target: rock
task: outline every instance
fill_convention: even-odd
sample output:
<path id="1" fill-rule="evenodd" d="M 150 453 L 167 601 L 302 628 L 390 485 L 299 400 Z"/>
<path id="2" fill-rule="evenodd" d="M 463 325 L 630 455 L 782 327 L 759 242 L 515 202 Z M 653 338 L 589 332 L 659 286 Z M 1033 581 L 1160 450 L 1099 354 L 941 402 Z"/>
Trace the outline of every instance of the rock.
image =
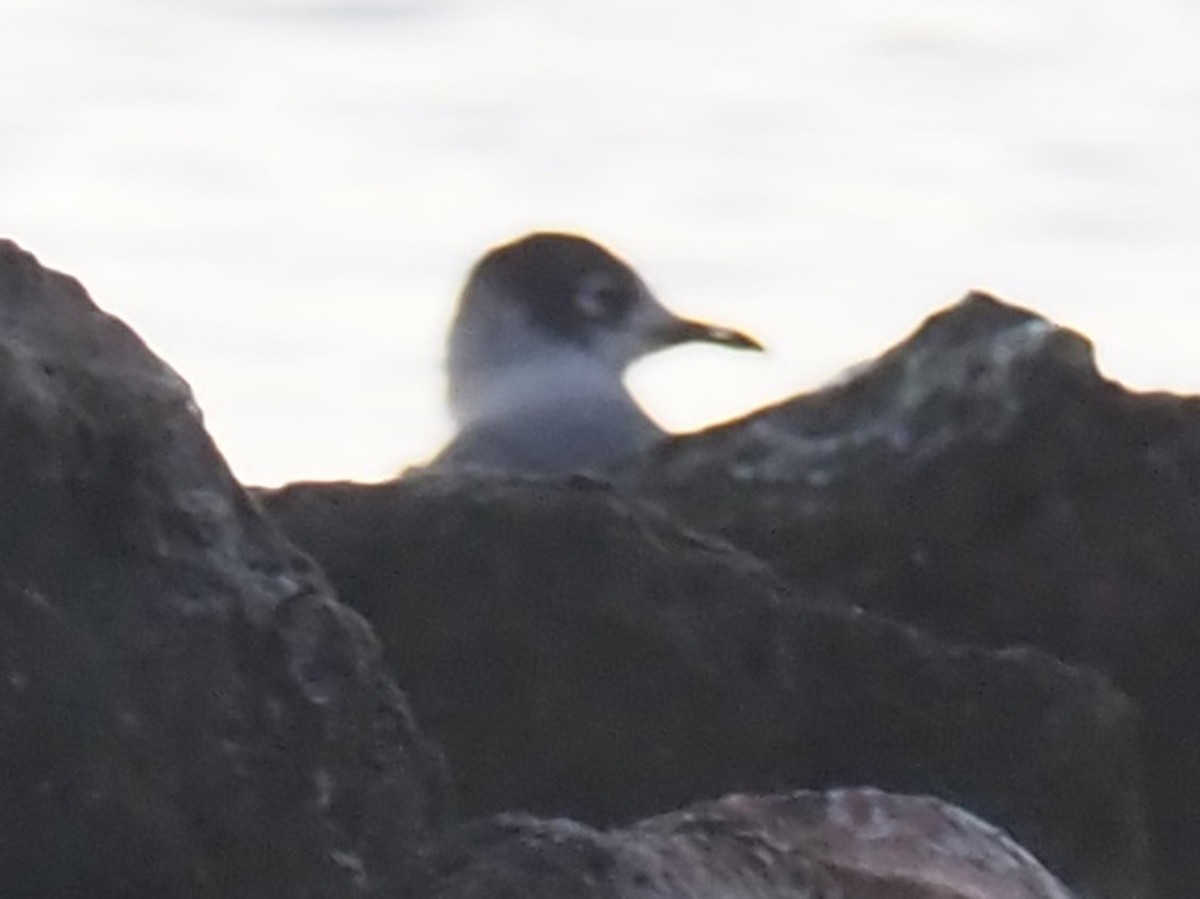
<path id="1" fill-rule="evenodd" d="M 380 659 L 378 642 L 360 617 L 335 601 L 323 575 L 268 522 L 231 476 L 203 429 L 188 387 L 122 324 L 97 309 L 77 281 L 43 267 L 10 242 L 0 242 L 0 495 L 0 771 L 0 894 L 15 897 L 328 899 L 378 895 L 403 880 L 414 853 L 432 837 L 446 813 L 443 763 L 417 728 L 404 699 Z"/>
<path id="2" fill-rule="evenodd" d="M 1103 678 L 1031 650 L 987 651 L 953 646 L 858 610 L 810 603 L 786 592 L 769 567 L 721 541 L 682 529 L 664 514 L 592 480 L 536 481 L 426 471 L 383 485 L 299 484 L 261 496 L 295 541 L 318 558 L 345 599 L 372 622 L 421 722 L 446 749 L 466 815 L 518 812 L 575 818 L 589 826 L 611 826 L 735 791 L 759 793 L 860 785 L 939 796 L 1005 826 L 1070 884 L 1095 897 L 1145 897 L 1146 865 L 1135 717 L 1128 701 Z"/>
<path id="3" fill-rule="evenodd" d="M 1160 895 L 1190 898 L 1200 875 L 1200 674 L 1200 606 L 1196 602 L 1200 560 L 1200 400 L 1128 391 L 1099 375 L 1087 340 L 1030 312 L 977 293 L 927 321 L 911 338 L 831 388 L 791 400 L 705 434 L 674 441 L 623 474 L 622 487 L 657 502 L 690 526 L 717 533 L 768 562 L 804 596 L 864 607 L 929 629 L 947 638 L 989 646 L 1030 644 L 1107 673 L 1137 702 L 1145 718 L 1146 781 Z"/>
<path id="4" fill-rule="evenodd" d="M 928 797 L 890 795 L 874 790 L 840 790 L 761 797 L 736 795 L 647 820 L 627 829 L 602 832 L 565 820 L 540 820 L 527 816 L 505 815 L 467 827 L 443 848 L 433 864 L 437 877 L 425 893 L 431 899 L 492 899 L 503 896 L 552 899 L 804 899 L 815 896 L 843 896 L 867 899 L 1072 899 L 1071 893 L 1028 853 L 1001 832 L 960 809 Z"/>

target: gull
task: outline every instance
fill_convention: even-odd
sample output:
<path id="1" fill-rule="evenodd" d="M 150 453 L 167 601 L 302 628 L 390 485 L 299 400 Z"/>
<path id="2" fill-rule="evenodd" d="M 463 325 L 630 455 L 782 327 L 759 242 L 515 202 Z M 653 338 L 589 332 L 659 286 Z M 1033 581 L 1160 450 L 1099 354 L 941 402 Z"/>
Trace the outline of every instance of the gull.
<path id="1" fill-rule="evenodd" d="M 473 266 L 463 287 L 448 338 L 447 370 L 449 407 L 458 432 L 433 462 L 439 466 L 463 466 L 522 474 L 549 475 L 600 471 L 651 447 L 667 435 L 638 404 L 623 381 L 627 368 L 649 353 L 686 342 L 701 341 L 736 348 L 762 350 L 757 340 L 737 330 L 679 317 L 662 305 L 630 265 L 589 238 L 568 233 L 536 232 L 490 250 Z"/>

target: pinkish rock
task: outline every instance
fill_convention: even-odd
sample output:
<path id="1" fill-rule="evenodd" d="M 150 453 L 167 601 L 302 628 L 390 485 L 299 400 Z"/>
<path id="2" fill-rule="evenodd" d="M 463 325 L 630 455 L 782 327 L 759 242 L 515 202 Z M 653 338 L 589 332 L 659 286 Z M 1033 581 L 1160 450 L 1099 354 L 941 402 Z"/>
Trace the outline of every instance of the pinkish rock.
<path id="1" fill-rule="evenodd" d="M 506 815 L 467 828 L 435 858 L 428 899 L 489 899 L 518 895 L 526 899 L 811 899 L 824 896 L 851 899 L 1074 899 L 1073 895 L 1029 853 L 1001 831 L 957 807 L 928 797 L 887 794 L 871 788 L 768 796 L 734 795 L 640 822 L 626 829 L 596 831 L 573 822 Z"/>

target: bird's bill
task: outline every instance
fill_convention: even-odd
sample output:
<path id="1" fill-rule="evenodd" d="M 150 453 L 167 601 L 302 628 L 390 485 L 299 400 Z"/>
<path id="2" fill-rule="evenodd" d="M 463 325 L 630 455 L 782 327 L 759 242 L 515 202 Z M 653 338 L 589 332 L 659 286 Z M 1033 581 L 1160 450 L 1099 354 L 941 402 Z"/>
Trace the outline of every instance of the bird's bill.
<path id="1" fill-rule="evenodd" d="M 718 344 L 733 348 L 763 351 L 764 347 L 758 340 L 742 332 L 728 328 L 697 321 L 679 318 L 675 318 L 658 330 L 657 335 L 664 347 L 689 342 L 704 342 Z"/>

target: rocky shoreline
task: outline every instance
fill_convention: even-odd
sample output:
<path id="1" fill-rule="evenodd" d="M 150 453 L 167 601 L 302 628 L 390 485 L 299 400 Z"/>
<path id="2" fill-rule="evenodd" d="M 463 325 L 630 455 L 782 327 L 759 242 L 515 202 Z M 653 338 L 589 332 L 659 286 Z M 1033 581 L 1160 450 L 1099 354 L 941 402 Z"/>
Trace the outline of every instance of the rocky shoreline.
<path id="1" fill-rule="evenodd" d="M 0 771 L 0 885 L 5 895 L 129 897 L 764 897 L 1188 897 L 1200 868 L 1200 653 L 1200 577 L 1200 407 L 1193 398 L 1129 392 L 1099 376 L 1085 338 L 991 297 L 970 295 L 841 383 L 699 434 L 673 439 L 606 478 L 517 479 L 463 471 L 412 471 L 386 484 L 320 483 L 250 491 L 235 481 L 207 435 L 186 385 L 124 325 L 96 309 L 79 283 L 0 243 L 0 492 L 7 504 L 0 530 Z"/>

